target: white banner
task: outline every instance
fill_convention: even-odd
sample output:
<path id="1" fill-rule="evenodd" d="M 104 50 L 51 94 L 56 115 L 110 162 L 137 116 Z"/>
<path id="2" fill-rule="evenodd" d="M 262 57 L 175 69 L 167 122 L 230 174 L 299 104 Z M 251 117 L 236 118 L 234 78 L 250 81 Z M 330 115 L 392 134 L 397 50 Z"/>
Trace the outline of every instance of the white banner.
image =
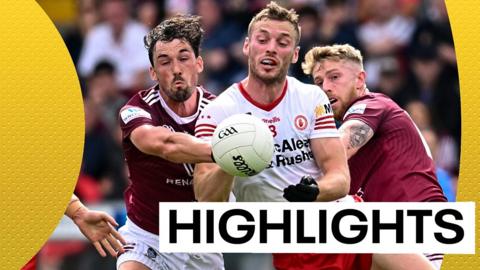
<path id="1" fill-rule="evenodd" d="M 291 203 L 287 202 L 251 203 L 162 203 L 160 204 L 159 229 L 159 251 L 164 252 L 212 252 L 281 253 L 438 253 L 475 254 L 475 202 L 439 203 Z"/>

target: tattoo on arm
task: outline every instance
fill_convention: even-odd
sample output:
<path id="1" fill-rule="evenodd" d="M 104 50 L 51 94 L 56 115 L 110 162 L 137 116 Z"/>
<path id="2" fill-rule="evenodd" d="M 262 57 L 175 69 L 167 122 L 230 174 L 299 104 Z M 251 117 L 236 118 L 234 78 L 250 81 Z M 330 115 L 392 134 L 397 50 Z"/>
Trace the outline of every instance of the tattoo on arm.
<path id="1" fill-rule="evenodd" d="M 349 137 L 349 148 L 359 148 L 366 144 L 373 134 L 373 131 L 367 124 L 363 123 L 357 123 L 355 124 L 350 126 L 349 131 L 350 136 Z"/>
<path id="2" fill-rule="evenodd" d="M 358 150 L 362 147 L 373 137 L 374 133 L 373 129 L 367 124 L 360 120 L 353 119 L 345 121 L 340 127 L 339 130 L 341 138 L 342 143 L 346 150 L 347 158 L 350 158 L 357 153 Z"/>

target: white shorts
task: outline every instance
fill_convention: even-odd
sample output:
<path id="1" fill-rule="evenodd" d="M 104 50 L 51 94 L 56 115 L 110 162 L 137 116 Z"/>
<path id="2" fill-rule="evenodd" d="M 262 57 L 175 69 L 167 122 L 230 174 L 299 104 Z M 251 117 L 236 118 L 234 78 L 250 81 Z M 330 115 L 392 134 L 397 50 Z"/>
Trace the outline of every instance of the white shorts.
<path id="1" fill-rule="evenodd" d="M 432 253 L 425 253 L 424 255 L 427 257 L 436 269 L 440 270 L 443 260 L 444 254 Z"/>
<path id="2" fill-rule="evenodd" d="M 149 268 L 153 270 L 168 270 L 172 269 L 185 270 L 202 270 L 206 269 L 217 270 L 224 270 L 223 256 L 219 253 L 160 253 L 158 250 L 159 241 L 158 236 L 142 229 L 127 218 L 126 224 L 119 229 L 120 234 L 124 237 L 127 242 L 124 246 L 125 252 L 117 257 L 117 270 L 123 262 L 130 261 L 135 261 L 141 263 Z"/>

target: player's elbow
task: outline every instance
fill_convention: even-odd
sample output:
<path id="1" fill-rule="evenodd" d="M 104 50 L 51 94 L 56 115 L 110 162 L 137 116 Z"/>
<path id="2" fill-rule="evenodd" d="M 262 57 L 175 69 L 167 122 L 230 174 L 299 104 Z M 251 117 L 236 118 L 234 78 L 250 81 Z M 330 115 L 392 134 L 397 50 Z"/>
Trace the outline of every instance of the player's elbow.
<path id="1" fill-rule="evenodd" d="M 331 196 L 330 200 L 335 200 L 343 197 L 347 195 L 349 191 L 350 187 L 350 176 L 348 172 L 341 171 L 336 174 L 335 180 L 336 181 L 332 182 L 333 186 L 331 186 L 331 191 L 332 191 L 330 195 Z"/>
<path id="2" fill-rule="evenodd" d="M 176 154 L 177 151 L 174 146 L 163 141 L 158 140 L 153 142 L 153 140 L 147 143 L 137 145 L 137 148 L 142 152 L 146 154 L 157 156 L 174 163 L 181 163 L 182 161 L 183 160 L 178 160 L 178 158 Z"/>
<path id="3" fill-rule="evenodd" d="M 166 143 L 168 144 L 163 144 L 159 150 L 160 154 L 161 152 L 160 156 L 164 159 L 174 163 L 181 163 L 185 161 L 185 160 L 181 158 L 178 154 L 179 151 L 175 145 Z"/>

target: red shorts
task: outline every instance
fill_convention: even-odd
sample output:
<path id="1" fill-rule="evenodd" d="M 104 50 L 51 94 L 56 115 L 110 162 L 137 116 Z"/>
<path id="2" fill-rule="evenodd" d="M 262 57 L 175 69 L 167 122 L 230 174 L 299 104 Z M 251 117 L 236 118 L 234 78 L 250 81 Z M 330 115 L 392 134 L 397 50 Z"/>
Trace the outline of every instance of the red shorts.
<path id="1" fill-rule="evenodd" d="M 299 254 L 290 254 L 283 253 L 279 254 L 273 254 L 273 264 L 277 270 L 347 270 L 351 269 L 358 270 L 370 270 L 372 262 L 372 254 L 317 254 L 313 253 Z"/>

